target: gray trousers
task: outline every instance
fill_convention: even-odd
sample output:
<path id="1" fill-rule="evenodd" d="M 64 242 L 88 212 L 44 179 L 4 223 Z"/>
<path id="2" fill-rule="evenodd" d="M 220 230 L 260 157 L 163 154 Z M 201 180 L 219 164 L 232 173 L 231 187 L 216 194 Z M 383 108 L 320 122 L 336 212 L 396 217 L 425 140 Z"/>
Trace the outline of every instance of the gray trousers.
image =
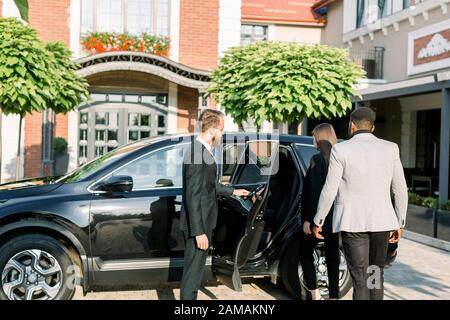
<path id="1" fill-rule="evenodd" d="M 383 300 L 384 292 L 384 268 L 387 256 L 388 244 L 390 233 L 388 230 L 381 232 L 365 232 L 359 233 L 341 232 L 341 236 L 343 245 L 344 252 L 347 263 L 353 282 L 353 300 Z"/>
<path id="2" fill-rule="evenodd" d="M 187 232 L 184 232 L 185 241 L 184 262 L 183 276 L 182 277 L 180 292 L 180 300 L 196 300 L 198 291 L 200 287 L 204 276 L 205 266 L 206 261 L 208 256 L 209 250 L 201 250 L 197 248 L 196 244 L 195 237 L 189 237 Z M 212 236 L 208 235 L 209 244 L 211 247 L 211 237 Z"/>

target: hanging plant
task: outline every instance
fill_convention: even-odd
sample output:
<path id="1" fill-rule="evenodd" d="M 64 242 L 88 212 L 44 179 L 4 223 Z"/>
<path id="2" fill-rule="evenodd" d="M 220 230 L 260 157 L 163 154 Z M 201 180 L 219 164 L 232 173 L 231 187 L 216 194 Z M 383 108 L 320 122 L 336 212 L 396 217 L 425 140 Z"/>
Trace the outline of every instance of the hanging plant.
<path id="1" fill-rule="evenodd" d="M 84 49 L 93 54 L 114 51 L 125 51 L 144 52 L 166 57 L 169 55 L 170 43 L 169 37 L 163 37 L 155 36 L 145 33 L 138 35 L 133 35 L 126 33 L 121 34 L 102 32 L 93 32 L 82 38 L 81 43 Z"/>

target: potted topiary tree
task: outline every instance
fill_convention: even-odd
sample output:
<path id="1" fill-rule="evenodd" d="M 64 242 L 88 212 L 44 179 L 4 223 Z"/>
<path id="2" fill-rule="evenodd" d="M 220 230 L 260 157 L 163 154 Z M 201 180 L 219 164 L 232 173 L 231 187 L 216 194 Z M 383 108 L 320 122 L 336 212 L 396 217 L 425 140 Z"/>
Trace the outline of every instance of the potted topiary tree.
<path id="1" fill-rule="evenodd" d="M 68 144 L 65 138 L 61 137 L 55 137 L 53 140 L 54 163 L 54 174 L 55 176 L 59 176 L 63 175 L 67 173 L 69 160 L 69 155 L 67 151 L 68 149 Z"/>

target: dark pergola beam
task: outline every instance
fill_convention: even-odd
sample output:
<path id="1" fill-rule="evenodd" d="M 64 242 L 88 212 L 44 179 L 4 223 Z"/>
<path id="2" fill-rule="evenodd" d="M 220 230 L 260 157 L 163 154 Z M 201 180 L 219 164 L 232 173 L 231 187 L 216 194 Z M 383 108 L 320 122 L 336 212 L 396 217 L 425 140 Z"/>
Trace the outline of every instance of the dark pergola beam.
<path id="1" fill-rule="evenodd" d="M 449 198 L 449 186 L 450 146 L 450 88 L 443 88 L 442 92 L 441 125 L 440 148 L 439 185 L 439 203 L 442 204 Z"/>
<path id="2" fill-rule="evenodd" d="M 362 98 L 355 96 L 351 96 L 351 101 L 355 103 L 359 102 L 376 100 L 390 98 L 396 98 L 401 97 L 421 94 L 433 92 L 437 92 L 443 89 L 450 87 L 450 79 L 445 81 L 433 82 L 414 86 L 395 89 L 384 91 L 380 91 L 372 93 L 364 94 L 363 93 Z"/>

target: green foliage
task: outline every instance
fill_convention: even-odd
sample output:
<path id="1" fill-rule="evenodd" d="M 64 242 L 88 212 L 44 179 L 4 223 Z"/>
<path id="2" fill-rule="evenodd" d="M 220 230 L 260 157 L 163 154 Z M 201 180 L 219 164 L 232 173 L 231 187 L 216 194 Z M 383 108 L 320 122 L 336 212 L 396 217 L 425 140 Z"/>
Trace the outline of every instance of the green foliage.
<path id="1" fill-rule="evenodd" d="M 53 140 L 53 146 L 54 154 L 57 155 L 63 154 L 67 152 L 68 144 L 65 138 L 61 137 L 54 137 Z"/>
<path id="2" fill-rule="evenodd" d="M 88 85 L 86 80 L 76 74 L 76 72 L 78 65 L 71 60 L 71 53 L 62 42 L 48 42 L 45 47 L 52 57 L 54 71 L 52 80 L 53 80 L 56 91 L 55 99 L 50 102 L 53 110 L 58 113 L 65 113 L 78 106 L 88 98 L 88 93 L 87 89 Z"/>
<path id="3" fill-rule="evenodd" d="M 448 200 L 442 205 L 442 209 L 448 211 L 450 211 L 450 200 Z"/>
<path id="4" fill-rule="evenodd" d="M 28 22 L 28 0 L 14 0 L 14 1 L 16 5 L 19 10 L 21 17 L 23 20 Z"/>
<path id="5" fill-rule="evenodd" d="M 433 209 L 437 209 L 438 207 L 438 199 L 436 198 L 428 197 L 424 197 L 422 201 L 422 206 Z"/>
<path id="6" fill-rule="evenodd" d="M 88 98 L 87 82 L 75 74 L 76 65 L 70 61 L 70 53 L 62 44 L 52 43 L 45 45 L 39 40 L 36 31 L 14 18 L 0 18 L 0 106 L 3 113 L 8 114 L 18 114 L 22 116 L 36 112 L 43 112 L 47 107 L 59 112 L 66 112 L 76 107 Z"/>
<path id="7" fill-rule="evenodd" d="M 265 120 L 277 122 L 300 120 L 304 117 L 313 118 L 321 118 L 342 117 L 351 107 L 350 96 L 357 95 L 353 88 L 364 74 L 361 68 L 349 60 L 347 50 L 334 48 L 322 45 L 303 45 L 291 43 L 260 41 L 249 45 L 241 46 L 230 49 L 220 60 L 218 68 L 213 72 L 210 86 L 207 92 L 214 94 L 219 104 L 224 107 L 226 113 L 232 116 L 237 124 L 241 124 L 244 120 L 253 119 L 258 126 Z"/>
<path id="8" fill-rule="evenodd" d="M 420 195 L 413 193 L 409 192 L 408 195 L 408 203 L 410 204 L 417 205 L 421 206 L 422 204 L 422 197 Z"/>
<path id="9" fill-rule="evenodd" d="M 439 203 L 437 198 L 429 197 L 423 197 L 417 194 L 413 193 L 408 193 L 408 202 L 411 204 L 424 207 L 433 209 L 437 209 Z"/>

